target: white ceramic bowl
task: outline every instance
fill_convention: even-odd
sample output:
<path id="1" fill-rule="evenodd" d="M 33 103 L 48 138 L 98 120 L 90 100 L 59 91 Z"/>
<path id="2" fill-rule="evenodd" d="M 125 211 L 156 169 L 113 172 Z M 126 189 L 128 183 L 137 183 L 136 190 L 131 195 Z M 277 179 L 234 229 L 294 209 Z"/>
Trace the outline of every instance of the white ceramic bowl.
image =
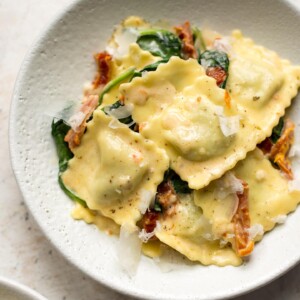
<path id="1" fill-rule="evenodd" d="M 289 269 L 300 260 L 300 240 L 298 236 L 300 229 L 300 210 L 290 216 L 285 225 L 277 228 L 263 239 L 256 247 L 250 261 L 238 268 L 194 265 L 164 274 L 149 258 L 143 257 L 135 278 L 129 278 L 120 268 L 116 253 L 116 238 L 107 236 L 96 228 L 73 220 L 70 215 L 73 204 L 60 189 L 57 182 L 57 158 L 50 132 L 51 119 L 48 115 L 54 110 L 63 109 L 71 101 L 80 101 L 83 83 L 92 79 L 94 72 L 93 53 L 104 48 L 107 39 L 112 32 L 113 26 L 129 15 L 138 15 L 150 20 L 165 18 L 176 24 L 187 20 L 200 25 L 204 24 L 225 34 L 236 28 L 240 28 L 243 32 L 265 46 L 277 51 L 282 57 L 288 58 L 294 63 L 300 64 L 300 41 L 298 37 L 300 25 L 300 17 L 296 8 L 282 1 L 268 0 L 228 1 L 216 0 L 196 1 L 150 1 L 132 0 L 128 1 L 106 0 L 82 0 L 71 6 L 46 29 L 28 55 L 21 69 L 15 89 L 11 111 L 10 128 L 11 153 L 14 171 L 27 204 L 42 229 L 52 242 L 72 263 L 95 279 L 121 292 L 136 296 L 157 299 L 222 299 L 249 291 L 270 281 Z M 300 103 L 295 103 L 292 112 L 294 118 L 299 115 Z"/>
<path id="2" fill-rule="evenodd" d="M 0 277 L 0 299 L 7 300 L 48 300 L 33 290 L 28 287 L 17 282 L 3 277 Z"/>

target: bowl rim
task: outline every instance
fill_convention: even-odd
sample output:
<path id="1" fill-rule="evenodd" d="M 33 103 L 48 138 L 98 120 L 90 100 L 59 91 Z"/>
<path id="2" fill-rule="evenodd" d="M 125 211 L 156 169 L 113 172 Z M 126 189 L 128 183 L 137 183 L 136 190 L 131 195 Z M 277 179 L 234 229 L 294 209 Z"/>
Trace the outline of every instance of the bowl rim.
<path id="1" fill-rule="evenodd" d="M 36 291 L 27 286 L 16 281 L 8 278 L 6 277 L 0 276 L 0 286 L 2 285 L 8 288 L 16 291 L 20 293 L 20 294 L 24 294 L 25 296 L 33 298 L 31 299 L 33 300 L 47 300 L 47 299 Z"/>
<path id="2" fill-rule="evenodd" d="M 44 235 L 67 261 L 89 277 L 99 283 L 111 290 L 114 290 L 128 296 L 132 296 L 139 299 L 142 299 L 165 300 L 173 299 L 178 300 L 182 298 L 171 298 L 167 296 L 163 296 L 145 293 L 141 290 L 121 287 L 112 280 L 97 276 L 86 266 L 66 254 L 62 246 L 57 239 L 53 239 L 52 234 L 47 230 L 47 226 L 38 218 L 34 212 L 34 205 L 28 199 L 30 198 L 25 188 L 21 183 L 21 175 L 17 173 L 18 165 L 18 154 L 16 150 L 16 146 L 15 133 L 17 129 L 15 119 L 17 102 L 21 94 L 22 83 L 27 72 L 33 60 L 36 51 L 47 37 L 52 28 L 71 11 L 75 10 L 79 6 L 87 0 L 73 0 L 64 7 L 48 22 L 43 27 L 40 32 L 29 47 L 25 55 L 16 78 L 11 98 L 9 118 L 9 151 L 11 164 L 14 175 L 27 207 L 34 218 L 38 226 Z M 300 262 L 300 253 L 299 256 L 291 259 L 281 268 L 277 269 L 277 271 L 261 277 L 259 282 L 255 281 L 238 289 L 232 290 L 224 296 L 220 293 L 204 298 L 210 300 L 227 299 L 246 294 L 268 284 L 286 273 Z M 276 0 L 282 2 L 293 10 L 297 12 L 300 18 L 300 4 L 292 3 L 288 0 Z M 46 299 L 42 296 L 41 300 Z M 3 278 L 0 277 L 0 283 Z M 195 299 L 191 297 L 186 299 Z"/>

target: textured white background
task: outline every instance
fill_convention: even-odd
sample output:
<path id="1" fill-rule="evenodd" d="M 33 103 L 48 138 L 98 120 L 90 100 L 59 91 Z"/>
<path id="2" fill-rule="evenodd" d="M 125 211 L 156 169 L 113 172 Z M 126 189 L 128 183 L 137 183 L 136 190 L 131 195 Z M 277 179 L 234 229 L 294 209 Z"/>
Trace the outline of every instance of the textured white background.
<path id="1" fill-rule="evenodd" d="M 49 299 L 95 300 L 100 299 L 124 300 L 129 298 L 109 290 L 86 276 L 67 262 L 54 248 L 43 235 L 27 210 L 13 175 L 9 159 L 8 136 L 8 122 L 11 97 L 15 80 L 22 61 L 27 50 L 47 23 L 73 0 L 0 0 L 0 167 L 0 274 L 21 282 L 35 289 Z M 254 292 L 236 299 L 236 300 L 265 299 L 269 298 L 273 300 L 286 299 L 300 299 L 300 266 L 297 266 L 287 274 L 268 285 Z"/>

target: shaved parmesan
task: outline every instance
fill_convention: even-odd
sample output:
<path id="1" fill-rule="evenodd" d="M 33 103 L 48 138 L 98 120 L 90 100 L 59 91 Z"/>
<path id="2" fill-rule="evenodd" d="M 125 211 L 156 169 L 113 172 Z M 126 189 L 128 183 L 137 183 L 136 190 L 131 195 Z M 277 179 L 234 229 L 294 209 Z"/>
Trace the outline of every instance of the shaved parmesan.
<path id="1" fill-rule="evenodd" d="M 223 134 L 227 137 L 232 135 L 238 132 L 239 128 L 240 120 L 240 116 L 236 116 L 226 117 L 224 114 L 224 108 L 221 106 L 215 106 L 215 112 L 218 117 L 219 117 L 220 127 Z"/>
<path id="2" fill-rule="evenodd" d="M 227 223 L 231 221 L 234 215 L 235 215 L 238 208 L 239 200 L 236 194 L 230 194 L 226 193 L 227 197 L 220 199 L 218 199 L 218 204 L 216 207 L 214 211 L 214 218 L 218 219 L 221 222 Z M 204 237 L 207 239 L 209 238 Z M 227 196 L 230 195 L 230 197 Z"/>
<path id="3" fill-rule="evenodd" d="M 139 237 L 142 241 L 143 243 L 147 243 L 149 239 L 153 237 L 157 232 L 161 231 L 161 225 L 159 221 L 156 221 L 156 226 L 152 232 L 147 233 L 145 229 L 142 229 L 139 233 Z"/>
<path id="4" fill-rule="evenodd" d="M 298 145 L 293 145 L 289 151 L 289 153 L 288 157 L 290 158 L 299 157 L 300 155 L 300 146 Z"/>
<path id="5" fill-rule="evenodd" d="M 156 221 L 155 233 L 160 232 L 162 230 L 162 226 L 160 222 L 158 221 Z"/>
<path id="6" fill-rule="evenodd" d="M 206 70 L 210 65 L 210 64 L 209 60 L 203 59 L 201 59 L 200 62 L 201 66 Z"/>
<path id="7" fill-rule="evenodd" d="M 138 228 L 132 224 L 126 223 L 121 226 L 119 239 L 118 246 L 118 257 L 120 264 L 126 273 L 131 276 L 135 275 L 139 264 L 141 253 L 141 249 L 142 243 L 138 235 Z"/>
<path id="8" fill-rule="evenodd" d="M 117 59 L 127 54 L 130 44 L 135 43 L 139 34 L 138 30 L 134 28 L 130 27 L 126 28 L 125 28 L 121 31 L 115 33 L 114 38 L 114 42 L 115 42 L 117 46 L 116 47 L 108 46 L 106 49 L 107 52 L 114 55 Z"/>
<path id="9" fill-rule="evenodd" d="M 219 243 L 221 248 L 224 248 L 228 243 L 229 242 L 223 239 L 220 239 L 220 242 Z"/>
<path id="10" fill-rule="evenodd" d="M 288 186 L 288 188 L 290 192 L 293 191 L 300 191 L 300 179 L 298 178 L 295 179 L 291 181 L 289 181 Z"/>
<path id="11" fill-rule="evenodd" d="M 108 107 L 104 108 L 105 113 L 114 117 L 117 119 L 123 119 L 128 117 L 131 116 L 133 108 L 133 105 L 129 105 L 120 106 L 117 108 L 110 109 L 110 107 Z"/>
<path id="12" fill-rule="evenodd" d="M 231 233 L 227 234 L 226 233 L 226 238 L 231 239 L 235 238 L 235 234 Z"/>
<path id="13" fill-rule="evenodd" d="M 213 45 L 212 47 L 216 50 L 219 51 L 224 52 L 231 55 L 233 54 L 233 50 L 230 42 L 230 38 L 228 37 L 221 37 L 223 38 L 218 38 L 214 40 Z"/>
<path id="14" fill-rule="evenodd" d="M 235 116 L 229 117 L 219 116 L 220 127 L 223 134 L 227 137 L 237 133 L 239 129 L 240 119 L 240 117 L 239 116 Z"/>
<path id="15" fill-rule="evenodd" d="M 153 193 L 148 190 L 144 189 L 141 189 L 140 193 L 140 197 L 139 210 L 141 213 L 141 214 L 145 214 L 146 210 L 149 208 L 150 204 L 154 198 L 154 197 Z"/>
<path id="16" fill-rule="evenodd" d="M 214 108 L 216 115 L 220 116 L 224 116 L 224 108 L 222 106 L 216 105 Z"/>
<path id="17" fill-rule="evenodd" d="M 111 46 L 107 46 L 105 49 L 106 53 L 107 52 L 114 57 L 117 57 L 118 56 L 117 49 L 116 47 Z"/>
<path id="18" fill-rule="evenodd" d="M 222 178 L 218 180 L 217 185 L 218 187 L 216 191 L 216 195 L 218 199 L 224 199 L 231 194 L 238 194 L 236 193 L 242 194 L 244 190 L 244 188 L 241 180 L 240 180 L 231 172 L 227 172 Z"/>
<path id="19" fill-rule="evenodd" d="M 79 130 L 80 125 L 82 124 L 86 116 L 82 111 L 79 111 L 72 116 L 70 118 L 67 122 L 75 132 L 78 132 Z"/>
<path id="20" fill-rule="evenodd" d="M 256 179 L 259 181 L 263 181 L 266 177 L 266 173 L 265 171 L 260 169 L 261 170 L 257 170 L 255 174 Z"/>
<path id="21" fill-rule="evenodd" d="M 252 225 L 249 229 L 247 229 L 249 235 L 249 239 L 252 240 L 254 240 L 256 236 L 262 236 L 264 234 L 264 230 L 262 225 L 260 224 L 256 224 Z"/>
<path id="22" fill-rule="evenodd" d="M 124 124 L 120 122 L 116 119 L 113 119 L 109 122 L 108 127 L 114 129 L 120 128 L 125 126 Z"/>
<path id="23" fill-rule="evenodd" d="M 115 119 L 113 119 L 109 122 L 108 127 L 114 129 L 121 128 L 125 126 L 129 127 L 133 125 L 134 123 L 135 125 L 135 121 L 133 121 L 127 124 L 123 123 L 122 124 L 119 120 Z"/>
<path id="24" fill-rule="evenodd" d="M 271 219 L 271 221 L 276 223 L 281 224 L 285 223 L 286 219 L 287 219 L 287 215 L 279 215 Z"/>
<path id="25" fill-rule="evenodd" d="M 139 233 L 139 237 L 143 243 L 147 243 L 149 239 L 153 237 L 155 235 L 155 231 L 153 231 L 149 233 L 147 233 L 145 229 L 142 229 Z"/>

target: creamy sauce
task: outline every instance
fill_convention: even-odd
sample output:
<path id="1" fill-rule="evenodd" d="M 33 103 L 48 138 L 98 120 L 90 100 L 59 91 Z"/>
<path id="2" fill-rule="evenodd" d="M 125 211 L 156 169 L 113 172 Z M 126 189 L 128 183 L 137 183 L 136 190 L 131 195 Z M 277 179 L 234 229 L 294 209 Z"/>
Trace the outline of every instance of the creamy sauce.
<path id="1" fill-rule="evenodd" d="M 292 66 L 273 52 L 263 47 L 255 45 L 251 39 L 244 38 L 240 31 L 236 31 L 227 39 L 215 41 L 219 34 L 206 31 L 202 34 L 209 47 L 216 47 L 228 52 L 230 57 L 229 74 L 226 90 L 217 87 L 215 79 L 207 76 L 203 67 L 194 59 L 184 60 L 174 56 L 166 63 L 159 65 L 156 71 L 145 73 L 129 82 L 128 78 L 105 95 L 102 104 L 94 113 L 81 142 L 62 177 L 65 185 L 85 200 L 89 209 L 77 204 L 72 211 L 72 218 L 97 226 L 100 230 L 112 235 L 119 235 L 121 225 L 128 224 L 134 228 L 154 199 L 157 187 L 163 179 L 165 171 L 171 166 L 194 191 L 187 195 L 179 194 L 173 214 L 163 216 L 160 220 L 161 229 L 156 232 L 157 239 L 142 244 L 142 252 L 148 257 L 157 258 L 163 255 L 165 247 L 171 247 L 192 261 L 197 261 L 204 265 L 235 266 L 241 265 L 243 261 L 234 250 L 234 231 L 232 218 L 237 208 L 237 193 L 219 193 L 228 170 L 238 178 L 247 182 L 250 188 L 249 209 L 251 220 L 251 232 L 255 241 L 259 241 L 264 233 L 285 220 L 286 215 L 295 209 L 300 200 L 300 191 L 289 191 L 288 182 L 255 147 L 268 136 L 296 94 L 300 83 L 300 68 Z M 117 27 L 107 49 L 114 57 L 111 66 L 112 80 L 133 66 L 138 70 L 161 59 L 142 49 L 135 42 L 139 29 L 151 26 L 138 17 L 130 17 Z M 133 107 L 132 118 L 139 126 L 139 133 L 134 132 L 112 116 L 105 115 L 101 109 L 121 98 Z M 226 101 L 230 97 L 230 107 Z"/>

